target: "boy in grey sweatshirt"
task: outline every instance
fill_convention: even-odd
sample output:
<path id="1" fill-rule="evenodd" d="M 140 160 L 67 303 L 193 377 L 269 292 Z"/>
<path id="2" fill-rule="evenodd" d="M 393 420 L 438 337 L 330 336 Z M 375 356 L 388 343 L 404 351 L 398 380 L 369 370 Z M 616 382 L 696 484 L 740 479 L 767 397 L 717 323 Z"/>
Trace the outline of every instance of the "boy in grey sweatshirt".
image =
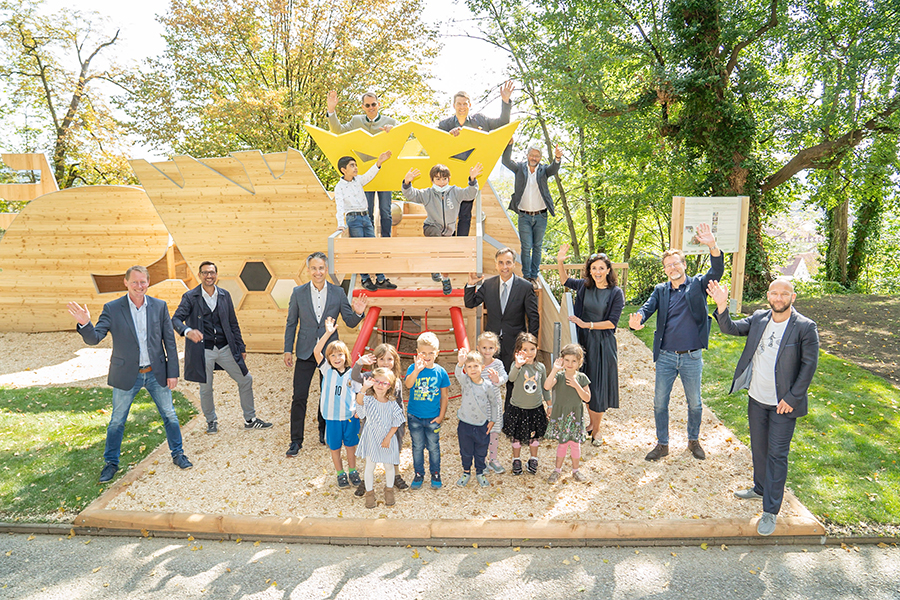
<path id="1" fill-rule="evenodd" d="M 458 353 L 458 363 L 455 369 L 455 375 L 460 384 L 462 395 L 458 416 L 458 437 L 463 470 L 463 474 L 456 484 L 460 486 L 466 486 L 471 477 L 471 467 L 474 458 L 477 480 L 483 488 L 489 485 L 484 473 L 486 457 L 490 440 L 490 433 L 494 424 L 499 418 L 501 404 L 499 387 L 482 377 L 483 359 L 479 352 L 469 352 L 463 347 Z"/>
<path id="2" fill-rule="evenodd" d="M 478 162 L 470 171 L 467 189 L 449 185 L 450 175 L 449 168 L 442 164 L 435 165 L 430 171 L 431 187 L 420 190 L 412 187 L 411 182 L 422 173 L 417 169 L 412 169 L 406 174 L 402 186 L 402 192 L 406 200 L 424 205 L 427 215 L 423 226 L 424 236 L 429 237 L 451 237 L 455 234 L 461 202 L 474 200 L 478 191 L 477 177 L 482 173 L 482 165 Z M 448 295 L 453 291 L 448 273 L 432 273 L 433 280 L 442 282 L 443 294 Z"/>

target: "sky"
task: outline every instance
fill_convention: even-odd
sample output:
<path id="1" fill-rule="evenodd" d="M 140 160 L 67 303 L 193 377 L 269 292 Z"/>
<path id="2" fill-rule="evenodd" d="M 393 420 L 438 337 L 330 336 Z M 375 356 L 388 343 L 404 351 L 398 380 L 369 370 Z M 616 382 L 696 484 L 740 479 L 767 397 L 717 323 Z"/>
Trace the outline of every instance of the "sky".
<path id="1" fill-rule="evenodd" d="M 451 95 L 458 90 L 468 90 L 474 101 L 473 112 L 485 111 L 490 117 L 501 112 L 498 94 L 493 94 L 494 99 L 489 105 L 480 105 L 477 100 L 490 88 L 499 86 L 505 79 L 507 55 L 483 41 L 448 35 L 441 38 L 443 49 L 434 64 L 432 85 L 449 108 Z M 169 0 L 144 0 L 140 2 L 123 2 L 119 0 L 81 0 L 76 8 L 83 12 L 95 11 L 108 17 L 111 30 L 118 26 L 122 31 L 115 47 L 119 64 L 136 63 L 147 57 L 159 55 L 164 51 L 163 29 L 156 17 L 166 12 Z M 426 0 L 425 20 L 432 23 L 450 18 L 471 24 L 472 15 L 461 0 Z M 149 148 L 135 147 L 133 158 L 162 159 Z M 62 0 L 45 0 L 45 6 L 50 10 L 60 7 L 72 8 L 71 2 Z M 458 34 L 461 28 L 457 26 L 452 30 Z"/>

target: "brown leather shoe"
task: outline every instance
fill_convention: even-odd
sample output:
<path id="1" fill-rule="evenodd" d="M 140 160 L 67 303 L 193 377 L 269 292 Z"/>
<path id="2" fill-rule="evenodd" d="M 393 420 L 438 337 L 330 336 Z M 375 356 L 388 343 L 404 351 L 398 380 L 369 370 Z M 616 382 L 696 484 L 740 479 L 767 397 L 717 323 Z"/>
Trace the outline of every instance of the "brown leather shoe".
<path id="1" fill-rule="evenodd" d="M 657 444 L 655 448 L 652 450 L 645 456 L 645 460 L 650 461 L 655 461 L 660 459 L 660 458 L 668 455 L 668 445 Z"/>
<path id="2" fill-rule="evenodd" d="M 701 446 L 698 440 L 689 440 L 688 444 L 688 448 L 696 459 L 701 460 L 705 460 L 706 456 L 705 452 Z"/>
<path id="3" fill-rule="evenodd" d="M 395 503 L 394 491 L 393 487 L 384 487 L 384 496 L 385 506 L 393 506 Z"/>
<path id="4" fill-rule="evenodd" d="M 372 509 L 376 507 L 376 501 L 374 493 L 374 490 L 370 491 L 366 491 L 365 496 L 365 507 L 368 509 Z"/>

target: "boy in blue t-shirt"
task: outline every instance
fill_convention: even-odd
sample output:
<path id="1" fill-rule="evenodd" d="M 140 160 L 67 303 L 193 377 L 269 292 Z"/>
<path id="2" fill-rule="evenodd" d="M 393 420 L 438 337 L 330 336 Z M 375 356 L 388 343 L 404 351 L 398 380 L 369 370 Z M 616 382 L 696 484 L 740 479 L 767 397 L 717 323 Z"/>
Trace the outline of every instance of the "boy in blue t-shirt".
<path id="1" fill-rule="evenodd" d="M 409 366 L 405 380 L 405 386 L 410 389 L 408 408 L 408 428 L 411 436 L 415 476 L 411 484 L 411 489 L 420 489 L 424 480 L 424 449 L 428 449 L 432 488 L 442 488 L 440 473 L 440 450 L 439 437 L 440 425 L 444 418 L 448 405 L 449 375 L 443 367 L 435 364 L 439 349 L 439 340 L 434 333 L 426 332 L 417 337 L 417 354 L 414 364 Z"/>

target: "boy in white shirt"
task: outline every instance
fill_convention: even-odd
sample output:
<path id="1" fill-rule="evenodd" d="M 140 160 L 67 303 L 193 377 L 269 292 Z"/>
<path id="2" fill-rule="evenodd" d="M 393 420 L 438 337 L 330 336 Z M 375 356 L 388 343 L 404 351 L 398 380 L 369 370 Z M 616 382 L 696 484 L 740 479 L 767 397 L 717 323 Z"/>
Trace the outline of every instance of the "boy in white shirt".
<path id="1" fill-rule="evenodd" d="M 338 162 L 338 169 L 342 175 L 334 190 L 334 197 L 337 209 L 336 214 L 339 230 L 347 229 L 351 238 L 375 238 L 374 225 L 368 213 L 368 204 L 363 187 L 375 178 L 382 164 L 391 157 L 391 151 L 385 151 L 379 157 L 376 163 L 364 175 L 358 175 L 358 167 L 355 159 L 350 156 L 341 157 Z M 361 274 L 361 284 L 366 290 L 373 291 L 380 289 L 397 289 L 396 285 L 391 282 L 381 273 L 376 274 L 376 282 L 372 281 L 370 274 Z"/>

